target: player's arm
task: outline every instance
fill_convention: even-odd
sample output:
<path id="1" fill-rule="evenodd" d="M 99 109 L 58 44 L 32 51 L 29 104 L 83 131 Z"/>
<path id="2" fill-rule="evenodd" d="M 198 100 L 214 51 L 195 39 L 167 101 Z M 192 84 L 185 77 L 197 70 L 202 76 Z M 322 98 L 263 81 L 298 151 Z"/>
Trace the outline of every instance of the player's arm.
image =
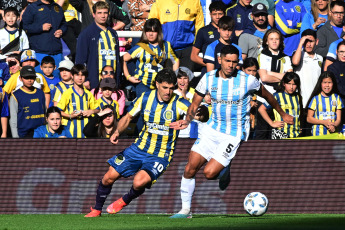
<path id="1" fill-rule="evenodd" d="M 110 140 L 113 144 L 117 144 L 118 142 L 118 138 L 122 132 L 126 130 L 128 126 L 133 119 L 134 117 L 128 113 L 126 115 L 119 120 L 116 131 L 114 133 L 110 138 Z"/>
<path id="2" fill-rule="evenodd" d="M 259 90 L 256 94 L 264 98 L 273 108 L 274 109 L 278 112 L 285 122 L 289 124 L 293 124 L 293 118 L 292 116 L 285 113 L 280 106 L 277 101 L 270 92 L 269 93 L 261 83 L 261 85 Z"/>
<path id="3" fill-rule="evenodd" d="M 170 128 L 172 128 L 176 130 L 179 130 L 187 128 L 190 123 L 194 118 L 197 112 L 197 110 L 203 99 L 203 96 L 200 95 L 196 92 L 193 97 L 193 99 L 192 103 L 188 108 L 187 114 L 185 120 L 181 120 L 174 122 L 170 123 Z"/>

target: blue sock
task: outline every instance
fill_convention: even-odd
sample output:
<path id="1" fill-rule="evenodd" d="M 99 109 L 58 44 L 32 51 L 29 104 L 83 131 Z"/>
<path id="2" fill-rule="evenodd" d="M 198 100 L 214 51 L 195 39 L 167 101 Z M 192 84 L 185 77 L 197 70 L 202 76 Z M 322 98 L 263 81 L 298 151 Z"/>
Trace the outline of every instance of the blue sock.
<path id="1" fill-rule="evenodd" d="M 112 185 L 108 186 L 103 185 L 101 180 L 100 182 L 97 191 L 96 200 L 96 204 L 94 208 L 94 209 L 102 211 L 102 208 L 108 195 L 110 194 L 112 187 Z"/>
<path id="2" fill-rule="evenodd" d="M 142 190 L 135 190 L 132 186 L 129 192 L 122 197 L 123 201 L 128 205 L 133 199 L 135 199 L 144 193 L 145 189 L 145 188 Z"/>

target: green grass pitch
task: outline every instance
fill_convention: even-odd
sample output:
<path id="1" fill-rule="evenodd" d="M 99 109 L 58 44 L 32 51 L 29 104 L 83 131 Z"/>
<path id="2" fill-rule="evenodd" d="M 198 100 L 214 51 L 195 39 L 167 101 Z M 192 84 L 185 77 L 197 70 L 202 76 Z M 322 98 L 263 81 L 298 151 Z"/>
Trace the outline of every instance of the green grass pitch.
<path id="1" fill-rule="evenodd" d="M 48 215 L 0 215 L 0 230 L 24 230 L 28 229 L 37 230 L 47 230 L 52 229 L 57 230 L 61 229 L 65 230 L 92 229 L 98 230 L 107 229 L 183 229 L 251 229 L 259 230 L 276 229 L 298 229 L 302 230 L 317 229 L 344 229 L 345 225 L 345 214 L 266 214 L 260 217 L 252 217 L 248 215 L 193 215 L 193 219 L 168 219 L 169 215 L 125 214 L 109 215 L 105 214 L 101 217 L 95 218 L 84 218 L 83 215 L 62 214 Z"/>

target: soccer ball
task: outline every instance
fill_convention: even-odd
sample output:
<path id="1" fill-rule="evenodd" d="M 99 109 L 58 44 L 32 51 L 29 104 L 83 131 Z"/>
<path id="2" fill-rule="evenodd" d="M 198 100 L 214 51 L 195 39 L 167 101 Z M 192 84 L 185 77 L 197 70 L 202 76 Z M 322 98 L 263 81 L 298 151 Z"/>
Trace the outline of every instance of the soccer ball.
<path id="1" fill-rule="evenodd" d="M 245 197 L 244 202 L 244 208 L 247 213 L 252 216 L 260 216 L 266 213 L 266 212 L 268 208 L 268 202 L 269 204 L 267 197 L 263 194 L 259 192 L 251 192 Z"/>

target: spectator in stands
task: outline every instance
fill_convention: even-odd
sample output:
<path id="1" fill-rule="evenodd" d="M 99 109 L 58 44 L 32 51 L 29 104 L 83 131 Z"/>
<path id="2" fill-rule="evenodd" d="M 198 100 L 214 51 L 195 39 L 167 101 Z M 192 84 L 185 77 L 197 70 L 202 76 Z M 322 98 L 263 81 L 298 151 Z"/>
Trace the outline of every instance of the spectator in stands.
<path id="1" fill-rule="evenodd" d="M 220 58 L 220 54 L 223 47 L 226 46 L 232 45 L 236 47 L 239 51 L 240 55 L 239 59 L 241 64 L 242 60 L 242 51 L 240 47 L 238 45 L 231 43 L 231 36 L 233 32 L 235 24 L 234 20 L 231 17 L 227 16 L 223 16 L 219 21 L 218 25 L 218 29 L 220 36 L 220 38 L 207 46 L 206 51 L 204 57 L 204 63 L 206 63 L 206 68 L 207 72 L 212 71 L 210 70 L 218 69 L 220 68 L 220 64 L 218 59 Z"/>
<path id="2" fill-rule="evenodd" d="M 174 93 L 182 97 L 190 102 L 192 102 L 193 97 L 195 92 L 195 89 L 191 88 L 190 85 L 190 81 L 193 79 L 194 75 L 188 68 L 184 67 L 180 67 L 176 72 L 177 78 L 177 87 L 174 91 Z"/>
<path id="3" fill-rule="evenodd" d="M 203 62 L 203 57 L 206 51 L 207 46 L 213 42 L 214 41 L 219 39 L 218 25 L 219 19 L 225 15 L 225 13 L 226 7 L 224 3 L 220 1 L 215 1 L 217 2 L 212 2 L 209 7 L 210 16 L 211 18 L 211 22 L 210 24 L 206 26 L 201 28 L 197 33 L 196 38 L 194 44 L 192 48 L 190 59 L 195 63 L 201 66 L 202 66 L 201 75 L 200 77 L 204 75 L 206 72 L 206 63 Z M 200 51 L 202 53 L 202 57 L 199 56 Z M 197 81 L 194 85 L 196 86 L 198 82 Z M 200 80 L 200 78 L 197 79 Z"/>
<path id="4" fill-rule="evenodd" d="M 84 88 L 83 84 L 88 75 L 88 72 L 85 66 L 81 64 L 77 64 L 71 70 L 72 74 L 72 78 L 74 83 L 73 86 L 66 90 L 62 95 L 60 100 L 56 106 L 61 109 L 61 113 L 64 119 L 67 120 L 67 125 L 69 128 L 71 135 L 75 138 L 86 138 L 82 132 L 85 126 L 88 122 L 88 118 L 93 114 L 99 112 L 96 108 L 96 101 L 91 92 Z"/>
<path id="5" fill-rule="evenodd" d="M 265 5 L 267 9 L 268 13 L 267 20 L 268 18 L 268 22 L 271 27 L 274 27 L 275 18 L 274 20 L 275 14 L 275 0 L 253 0 L 251 3 L 252 6 L 256 5 L 257 3 L 261 3 Z"/>
<path id="6" fill-rule="evenodd" d="M 81 31 L 81 23 L 78 19 L 78 17 L 77 10 L 70 4 L 69 0 L 53 0 L 62 7 L 66 21 L 67 28 L 66 33 L 63 34 L 62 38 L 68 47 L 70 51 L 69 58 L 73 61 L 75 60 L 76 50 L 77 38 L 79 35 Z"/>
<path id="7" fill-rule="evenodd" d="M 289 124 L 285 123 L 279 113 L 275 110 L 273 110 L 274 114 L 274 122 L 270 117 L 267 112 L 267 108 L 272 108 L 270 105 L 262 104 L 258 110 L 261 115 L 269 125 L 273 128 L 271 136 L 272 139 L 277 139 L 294 138 L 300 136 L 300 123 L 301 105 L 300 84 L 300 80 L 299 76 L 295 73 L 291 72 L 287 72 L 282 79 L 276 91 L 273 95 L 282 109 L 288 114 L 294 118 L 294 124 Z"/>
<path id="8" fill-rule="evenodd" d="M 156 1 L 154 0 L 128 0 L 127 6 L 129 11 L 129 13 L 131 16 L 131 20 L 132 24 L 130 28 L 132 32 L 133 31 L 141 31 L 144 29 L 144 25 L 147 19 L 148 19 L 149 13 L 153 3 Z"/>
<path id="9" fill-rule="evenodd" d="M 0 16 L 4 16 L 4 10 L 10 7 L 17 8 L 15 9 L 19 12 L 21 12 L 24 7 L 25 7 L 25 3 L 31 1 L 29 0 L 0 0 Z"/>
<path id="10" fill-rule="evenodd" d="M 70 132 L 67 127 L 63 126 L 61 123 L 62 118 L 60 109 L 54 106 L 48 108 L 46 114 L 46 125 L 43 125 L 35 129 L 33 137 L 36 138 L 72 138 Z"/>
<path id="11" fill-rule="evenodd" d="M 275 88 L 281 80 L 286 72 L 293 72 L 290 57 L 283 52 L 284 48 L 284 39 L 281 32 L 276 29 L 271 29 L 266 32 L 263 41 L 263 49 L 261 53 L 258 57 L 259 66 L 260 66 L 259 72 L 260 78 L 264 86 L 271 94 L 275 93 Z M 257 119 L 257 125 L 256 129 L 255 134 L 256 139 L 270 139 L 271 129 L 268 123 L 264 120 L 260 114 L 258 114 Z M 258 106 L 262 106 L 260 105 L 267 102 L 261 97 L 258 97 Z M 269 112 L 270 117 L 274 115 Z"/>
<path id="12" fill-rule="evenodd" d="M 267 9 L 265 5 L 261 3 L 257 3 L 257 4 L 253 6 L 252 14 L 253 20 L 253 25 L 246 28 L 240 36 L 238 44 L 242 50 L 242 57 L 244 61 L 248 57 L 252 57 L 257 58 L 262 49 L 262 40 L 266 31 L 272 27 L 268 23 L 268 18 L 267 20 L 268 13 Z"/>
<path id="13" fill-rule="evenodd" d="M 117 85 L 120 85 L 120 81 L 122 72 L 120 62 L 120 57 L 117 32 L 107 25 L 107 21 L 109 16 L 109 10 L 110 8 L 108 3 L 99 0 L 92 8 L 93 9 L 94 21 L 92 24 L 82 31 L 78 39 L 77 45 L 76 64 L 86 64 L 89 72 L 89 79 L 88 79 L 91 89 L 97 87 L 99 83 L 99 75 L 104 65 L 111 65 L 115 70 L 115 78 Z M 88 84 L 85 85 L 89 88 Z"/>
<path id="14" fill-rule="evenodd" d="M 23 86 L 23 82 L 20 79 L 20 73 L 18 70 L 16 73 L 12 74 L 10 78 L 4 87 L 5 92 L 10 95 L 13 92 L 17 90 L 21 87 Z M 50 96 L 50 91 L 49 87 L 45 78 L 42 74 L 38 73 L 36 73 L 36 78 L 33 85 L 35 87 L 42 90 L 45 94 L 45 98 L 46 106 L 47 108 L 49 106 Z M 39 63 L 36 58 L 36 54 L 35 51 L 31 50 L 26 50 L 22 53 L 21 57 L 21 61 L 20 62 L 22 67 L 27 66 L 38 67 Z"/>
<path id="15" fill-rule="evenodd" d="M 234 31 L 235 32 L 232 37 L 232 42 L 238 45 L 238 41 L 239 37 L 243 31 L 245 29 L 252 24 L 252 15 L 251 17 L 252 12 L 252 8 L 251 4 L 252 0 L 238 0 L 238 3 L 235 4 L 226 10 L 226 15 L 229 16 L 235 20 L 235 24 Z"/>
<path id="16" fill-rule="evenodd" d="M 112 95 L 115 91 L 116 85 L 115 80 L 112 78 L 103 78 L 100 83 L 100 87 L 102 91 L 102 97 L 97 100 L 96 101 L 97 108 L 98 110 L 102 110 L 106 105 L 111 105 L 116 113 L 114 114 L 117 120 L 118 119 L 120 118 L 119 109 L 119 105 L 117 101 L 112 99 Z"/>
<path id="17" fill-rule="evenodd" d="M 345 40 L 345 34 L 343 37 L 331 43 L 331 45 L 329 47 L 328 51 L 324 65 L 323 70 L 326 71 L 327 71 L 328 66 L 329 66 L 337 60 L 337 47 L 339 43 Z"/>
<path id="18" fill-rule="evenodd" d="M 10 73 L 10 76 L 13 76 L 11 75 L 18 73 L 16 72 L 20 71 L 21 66 L 20 65 L 20 55 L 18 54 L 12 54 L 8 55 L 8 56 L 6 60 L 7 60 L 7 61 Z"/>
<path id="19" fill-rule="evenodd" d="M 343 102 L 345 102 L 345 76 L 344 78 L 345 70 L 345 41 L 343 41 L 338 44 L 337 49 L 337 59 L 334 63 L 329 66 L 328 67 L 327 71 L 332 73 L 336 76 L 335 77 L 337 83 L 339 96 L 340 96 Z M 343 108 L 342 113 L 342 117 L 341 121 L 343 125 L 345 122 L 345 111 Z"/>
<path id="20" fill-rule="evenodd" d="M 312 29 L 316 31 L 323 26 L 328 19 L 329 9 L 329 4 L 330 0 L 311 0 L 312 4 L 311 8 L 311 12 L 306 13 L 303 18 L 301 27 L 300 32 L 302 34 L 304 30 L 308 29 Z"/>
<path id="21" fill-rule="evenodd" d="M 84 134 L 87 138 L 94 137 L 110 138 L 117 128 L 116 113 L 115 108 L 110 105 L 105 105 L 101 111 L 97 113 L 94 114 L 94 116 L 90 117 L 88 124 L 85 127 L 83 131 Z"/>
<path id="22" fill-rule="evenodd" d="M 125 107 L 125 103 L 126 99 L 125 94 L 122 89 L 121 91 L 115 81 L 115 85 L 113 93 L 111 95 L 112 100 L 116 101 L 118 104 L 119 114 L 122 115 L 123 115 Z M 103 67 L 100 75 L 100 79 L 111 78 L 115 79 L 114 78 L 115 73 L 113 67 L 108 65 L 107 65 Z M 94 96 L 96 100 L 100 99 L 103 96 L 101 88 L 99 84 L 96 88 L 91 90 L 91 92 Z"/>
<path id="23" fill-rule="evenodd" d="M 64 60 L 59 63 L 59 67 L 58 68 L 60 72 L 60 77 L 61 81 L 57 84 L 55 86 L 53 100 L 54 106 L 58 106 L 57 105 L 60 100 L 63 93 L 68 89 L 73 86 L 72 72 L 71 71 L 74 65 L 72 61 L 68 60 Z"/>
<path id="24" fill-rule="evenodd" d="M 282 0 L 277 2 L 275 8 L 275 18 L 276 28 L 282 33 L 284 37 L 285 47 L 284 51 L 287 55 L 292 56 L 293 52 L 297 49 L 299 43 L 300 37 L 300 31 L 302 20 L 306 12 L 306 10 L 303 4 L 292 0 Z"/>
<path id="25" fill-rule="evenodd" d="M 29 137 L 33 137 L 34 131 L 35 129 L 44 123 L 45 103 L 45 97 L 44 92 L 40 89 L 34 87 L 34 83 L 37 76 L 34 67 L 30 66 L 24 66 L 20 72 L 20 79 L 23 85 L 19 89 L 12 93 L 10 100 L 10 122 L 12 137 L 17 138 Z"/>
<path id="26" fill-rule="evenodd" d="M 93 14 L 95 14 L 94 10 L 93 9 L 94 5 L 99 2 L 103 2 L 108 4 L 108 13 L 109 13 L 106 21 L 107 25 L 111 27 L 114 30 L 118 30 L 122 29 L 125 25 L 129 24 L 130 22 L 128 15 L 118 6 L 114 3 L 109 0 L 69 0 L 71 5 L 79 12 L 81 13 L 82 23 L 82 27 L 81 29 L 82 31 L 94 22 Z M 116 24 L 117 25 L 113 26 L 113 22 L 114 18 L 116 20 Z"/>
<path id="27" fill-rule="evenodd" d="M 204 18 L 202 9 L 200 1 L 192 0 L 186 0 L 179 2 L 175 1 L 158 0 L 152 5 L 150 13 L 149 18 L 157 18 L 161 22 L 163 30 L 164 40 L 170 42 L 172 47 L 175 52 L 177 57 L 180 61 L 181 65 L 186 67 L 193 71 L 194 71 L 194 62 L 190 59 L 193 43 L 196 35 L 199 29 L 204 26 Z"/>
<path id="28" fill-rule="evenodd" d="M 0 107 L 1 129 L 1 138 L 6 138 L 7 136 L 7 127 L 8 123 L 9 111 L 8 97 L 5 91 L 0 87 Z"/>
<path id="29" fill-rule="evenodd" d="M 29 38 L 30 48 L 35 50 L 37 59 L 40 63 L 44 56 L 49 55 L 53 57 L 56 63 L 60 63 L 63 59 L 62 54 L 62 44 L 60 39 L 67 29 L 64 13 L 62 8 L 52 0 L 39 0 L 31 4 L 27 7 L 23 16 L 22 23 L 23 21 L 23 29 L 26 31 Z M 57 78 L 59 75 L 58 71 L 54 71 L 54 74 Z M 36 72 L 41 72 L 40 68 L 36 66 Z"/>
<path id="30" fill-rule="evenodd" d="M 10 74 L 9 65 L 5 62 L 0 62 L 0 87 L 4 86 L 10 77 L 11 76 Z"/>
<path id="31" fill-rule="evenodd" d="M 317 31 L 317 36 L 319 40 L 319 42 L 316 48 L 315 52 L 319 54 L 324 57 L 326 57 L 329 48 L 332 42 L 333 42 L 341 38 L 345 35 L 345 32 L 343 31 L 344 21 L 343 23 L 344 15 L 344 2 L 339 0 L 335 0 L 337 1 L 332 1 L 330 4 L 330 9 L 328 21 Z"/>
<path id="32" fill-rule="evenodd" d="M 166 61 L 170 59 L 173 64 L 173 70 L 176 71 L 179 66 L 179 60 L 175 55 L 170 43 L 163 40 L 163 36 L 161 22 L 157 19 L 153 18 L 146 21 L 142 35 L 140 41 L 127 53 L 123 56 L 124 64 L 123 66 L 125 78 L 132 83 L 136 84 L 136 94 L 138 98 L 143 92 L 151 90 L 155 88 L 155 78 L 158 72 L 163 69 Z M 128 71 L 127 62 L 132 59 L 136 59 L 136 64 L 135 75 L 131 76 Z"/>
<path id="33" fill-rule="evenodd" d="M 53 72 L 56 68 L 55 63 L 55 59 L 50 56 L 46 56 L 42 59 L 41 64 L 41 66 L 40 67 L 49 87 L 50 91 L 50 96 L 49 107 L 53 106 L 53 100 L 52 102 L 55 92 L 55 85 L 59 83 L 60 82 L 60 78 L 58 77 L 54 77 Z"/>
<path id="34" fill-rule="evenodd" d="M 330 72 L 326 71 L 321 74 L 319 78 L 315 88 L 308 102 L 308 109 L 307 121 L 312 124 L 312 136 L 318 136 L 325 135 L 336 132 L 338 127 L 341 122 L 341 110 L 345 107 L 338 93 L 337 84 L 334 74 Z"/>
<path id="35" fill-rule="evenodd" d="M 10 7 L 5 9 L 3 19 L 5 23 L 5 27 L 0 30 L 0 59 L 6 58 L 8 53 L 15 53 L 19 54 L 20 52 L 24 50 L 29 49 L 29 43 L 28 38 L 24 30 L 18 28 L 17 21 L 19 17 L 19 13 L 16 8 L 12 7 Z"/>

